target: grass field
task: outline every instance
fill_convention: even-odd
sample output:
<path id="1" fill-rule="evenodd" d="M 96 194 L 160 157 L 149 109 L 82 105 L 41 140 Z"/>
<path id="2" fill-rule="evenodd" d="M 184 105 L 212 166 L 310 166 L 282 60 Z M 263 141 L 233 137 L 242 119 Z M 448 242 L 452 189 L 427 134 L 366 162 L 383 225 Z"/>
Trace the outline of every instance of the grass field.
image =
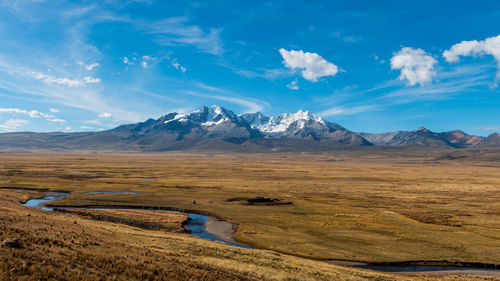
<path id="1" fill-rule="evenodd" d="M 59 203 L 66 206 L 108 205 L 166 206 L 207 211 L 239 224 L 235 237 L 237 241 L 259 248 L 314 259 L 377 262 L 419 260 L 438 260 L 500 264 L 500 161 L 496 157 L 499 151 L 420 152 L 394 151 L 364 152 L 360 151 L 313 154 L 237 154 L 233 155 L 211 154 L 50 154 L 46 153 L 22 154 L 0 154 L 0 186 L 37 187 L 71 190 L 72 194 Z M 243 251 L 189 237 L 185 234 L 170 234 L 163 231 L 161 235 L 180 237 L 185 248 L 170 251 L 191 255 L 196 252 L 191 243 L 205 244 L 209 247 L 223 248 L 232 253 Z M 230 198 L 250 198 L 262 196 L 292 201 L 292 205 L 267 206 L 263 205 L 247 205 Z M 308 261 L 308 267 L 336 273 L 341 269 L 349 273 L 345 276 L 363 276 L 358 271 L 331 266 L 321 262 Z M 121 226 L 107 222 L 83 220 L 70 227 L 78 227 L 82 223 L 91 224 L 99 231 L 110 231 L 111 227 L 132 231 L 133 227 Z M 203 263 L 241 273 L 237 265 L 221 264 L 220 255 L 214 255 L 203 259 Z M 46 214 L 46 218 L 67 220 L 70 215 L 60 214 Z M 133 191 L 139 193 L 88 193 L 92 191 Z M 252 250 L 272 260 L 272 252 Z M 268 278 L 282 271 L 266 266 L 270 271 Z M 298 279 L 320 279 L 313 273 Z M 251 255 L 241 254 L 241 259 L 255 259 L 253 251 Z M 365 277 L 379 276 L 375 272 L 369 272 Z M 16 212 L 27 212 L 22 209 L 10 208 Z M 291 256 L 279 256 L 296 261 Z M 303 259 L 297 259 L 296 264 L 302 264 Z M 70 220 L 81 219 L 73 215 Z"/>

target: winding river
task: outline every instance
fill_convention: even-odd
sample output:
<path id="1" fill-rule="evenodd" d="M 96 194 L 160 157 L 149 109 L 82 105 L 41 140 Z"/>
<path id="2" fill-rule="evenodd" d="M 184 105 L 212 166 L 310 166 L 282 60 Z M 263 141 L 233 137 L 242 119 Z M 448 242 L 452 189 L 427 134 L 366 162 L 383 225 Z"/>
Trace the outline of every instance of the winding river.
<path id="1" fill-rule="evenodd" d="M 480 274 L 480 273 L 499 274 L 500 270 L 492 268 L 472 267 L 437 266 L 419 265 L 379 265 L 353 262 L 329 261 L 328 263 L 359 268 L 363 268 L 368 269 L 386 272 L 399 273 L 457 273 Z M 250 246 L 230 241 L 207 231 L 207 226 L 210 219 L 215 219 L 208 216 L 192 213 L 183 213 L 189 216 L 190 220 L 185 225 L 191 232 L 191 234 L 201 238 L 213 241 L 218 241 L 233 246 L 244 248 L 251 248 Z M 48 211 L 53 211 L 55 208 L 46 206 L 45 204 L 58 200 L 64 199 L 69 193 L 61 193 L 49 192 L 46 197 L 38 199 L 31 199 L 22 205 L 26 206 L 39 208 Z"/>
<path id="2" fill-rule="evenodd" d="M 207 224 L 210 218 L 209 216 L 202 215 L 194 213 L 184 213 L 190 218 L 184 226 L 189 229 L 192 235 L 208 240 L 221 242 L 229 245 L 244 248 L 251 248 L 250 246 L 238 243 L 225 239 L 207 231 Z M 32 199 L 23 204 L 24 206 L 33 207 L 48 211 L 53 211 L 54 207 L 45 206 L 46 204 L 57 200 L 64 199 L 69 193 L 53 193 L 49 194 L 45 197 L 37 199 Z M 112 192 L 115 193 L 123 193 L 121 192 Z M 101 192 L 104 193 L 110 193 L 108 192 Z M 125 193 L 131 193 L 129 192 L 122 192 Z"/>

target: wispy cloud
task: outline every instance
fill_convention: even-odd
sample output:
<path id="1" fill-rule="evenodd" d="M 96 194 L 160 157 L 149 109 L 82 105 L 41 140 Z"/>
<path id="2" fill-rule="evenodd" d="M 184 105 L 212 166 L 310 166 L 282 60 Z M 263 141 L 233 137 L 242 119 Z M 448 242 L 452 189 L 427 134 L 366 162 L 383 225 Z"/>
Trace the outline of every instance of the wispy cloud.
<path id="1" fill-rule="evenodd" d="M 171 61 L 171 65 L 178 70 L 184 73 L 185 73 L 187 69 L 183 66 L 181 66 L 175 59 Z"/>
<path id="2" fill-rule="evenodd" d="M 388 92 L 377 98 L 388 101 L 393 104 L 399 104 L 412 102 L 420 100 L 439 100 L 446 99 L 454 95 L 462 94 L 466 92 L 474 92 L 481 91 L 477 88 L 480 87 L 489 86 L 490 82 L 487 80 L 491 77 L 489 67 L 474 67 L 466 66 L 464 67 L 459 67 L 450 71 L 441 71 L 436 78 L 439 81 L 426 87 L 406 88 L 399 88 Z"/>
<path id="3" fill-rule="evenodd" d="M 286 85 L 289 89 L 294 90 L 299 90 L 298 83 L 298 79 L 296 79 L 292 80 L 289 84 Z"/>
<path id="4" fill-rule="evenodd" d="M 56 118 L 51 118 L 47 119 L 47 121 L 59 123 L 65 123 L 66 121 L 67 120 Z"/>
<path id="5" fill-rule="evenodd" d="M 377 108 L 375 105 L 364 105 L 366 106 L 345 107 L 333 107 L 329 109 L 319 112 L 318 115 L 325 117 L 329 116 L 340 115 L 352 115 L 361 113 L 374 110 Z"/>
<path id="6" fill-rule="evenodd" d="M 255 99 L 238 96 L 229 91 L 215 87 L 210 86 L 202 83 L 197 83 L 196 85 L 201 88 L 212 92 L 216 92 L 224 95 L 211 94 L 201 93 L 197 91 L 184 91 L 185 94 L 204 98 L 224 101 L 239 105 L 245 107 L 246 109 L 245 113 L 250 112 L 254 112 L 261 111 L 267 106 L 269 106 L 269 103 Z"/>
<path id="7" fill-rule="evenodd" d="M 53 84 L 65 85 L 69 87 L 76 87 L 81 86 L 85 83 L 81 82 L 83 81 L 72 79 L 65 77 L 60 78 L 38 72 L 30 71 L 26 73 L 33 78 L 44 82 L 46 83 Z"/>
<path id="8" fill-rule="evenodd" d="M 496 61 L 498 65 L 497 74 L 494 87 L 496 87 L 496 83 L 500 77 L 500 35 L 491 37 L 479 41 L 475 40 L 469 41 L 463 41 L 452 46 L 450 49 L 443 52 L 443 56 L 449 63 L 457 62 L 460 60 L 460 56 L 472 56 L 476 57 L 481 56 L 488 54 L 493 56 Z"/>
<path id="9" fill-rule="evenodd" d="M 147 33 L 155 35 L 155 40 L 158 44 L 166 46 L 181 46 L 192 45 L 204 52 L 216 55 L 219 55 L 223 53 L 223 45 L 221 37 L 220 38 L 221 29 L 214 28 L 206 30 L 203 29 L 198 26 L 189 24 L 189 19 L 185 17 L 173 17 L 157 21 L 149 22 L 137 22 L 136 26 Z"/>
<path id="10" fill-rule="evenodd" d="M 22 114 L 25 115 L 26 115 L 32 118 L 52 118 L 55 116 L 47 114 L 41 112 L 37 110 L 30 110 L 30 111 L 22 109 L 16 108 L 0 108 L 0 113 Z"/>
<path id="11" fill-rule="evenodd" d="M 479 127 L 478 130 L 487 131 L 492 131 L 497 132 L 495 131 L 500 131 L 500 126 L 496 126 L 494 127 Z"/>
<path id="12" fill-rule="evenodd" d="M 113 115 L 112 114 L 108 112 L 104 112 L 104 113 L 98 115 L 99 118 L 111 118 Z"/>

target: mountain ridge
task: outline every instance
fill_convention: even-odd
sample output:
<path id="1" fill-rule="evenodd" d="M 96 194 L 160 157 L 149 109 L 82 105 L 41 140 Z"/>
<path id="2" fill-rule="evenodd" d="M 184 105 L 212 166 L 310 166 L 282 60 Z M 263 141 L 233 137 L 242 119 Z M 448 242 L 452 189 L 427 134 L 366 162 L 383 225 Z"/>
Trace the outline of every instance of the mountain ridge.
<path id="1" fill-rule="evenodd" d="M 459 130 L 437 133 L 422 127 L 414 131 L 400 131 L 374 134 L 353 132 L 336 123 L 325 120 L 312 112 L 299 110 L 295 113 L 284 113 L 270 118 L 261 112 L 239 114 L 218 105 L 210 107 L 204 106 L 190 113 L 169 113 L 157 119 L 149 119 L 143 122 L 122 125 L 106 131 L 98 132 L 58 133 L 44 133 L 22 132 L 0 134 L 0 150 L 46 149 L 51 150 L 102 150 L 135 151 L 209 150 L 258 152 L 263 151 L 304 151 L 350 149 L 367 149 L 371 147 L 384 147 L 430 149 L 466 148 L 473 147 L 500 147 L 500 135 L 492 134 L 486 138 L 467 134 Z"/>

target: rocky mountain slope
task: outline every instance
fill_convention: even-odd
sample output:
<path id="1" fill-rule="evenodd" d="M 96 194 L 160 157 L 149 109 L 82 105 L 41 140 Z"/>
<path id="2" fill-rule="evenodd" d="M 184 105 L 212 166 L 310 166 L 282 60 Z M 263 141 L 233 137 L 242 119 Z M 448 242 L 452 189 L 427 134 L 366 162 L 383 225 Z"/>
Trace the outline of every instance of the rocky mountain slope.
<path id="1" fill-rule="evenodd" d="M 500 136 L 496 133 L 486 138 L 469 135 L 459 130 L 441 133 L 433 132 L 423 127 L 413 131 L 401 131 L 377 134 L 355 133 L 335 123 L 327 121 L 308 111 L 299 110 L 295 113 L 285 113 L 277 116 L 269 117 L 260 112 L 236 115 L 233 111 L 215 105 L 211 107 L 204 107 L 187 114 L 169 113 L 157 119 L 150 119 L 144 122 L 122 125 L 110 130 L 101 132 L 59 133 L 43 133 L 21 132 L 0 134 L 0 150 L 34 150 L 38 149 L 57 150 L 100 150 L 123 151 L 166 151 L 179 150 L 212 151 L 262 152 L 271 151 L 305 151 L 347 149 L 366 149 L 370 147 L 395 147 L 417 149 L 436 149 L 478 147 L 500 147 Z"/>
<path id="2" fill-rule="evenodd" d="M 476 146 L 483 141 L 482 137 L 469 135 L 459 130 L 440 133 L 433 132 L 423 127 L 422 127 L 414 131 L 401 131 L 386 133 L 374 134 L 360 133 L 360 135 L 375 145 L 382 146 L 416 147 L 437 148 L 463 148 Z"/>
<path id="3" fill-rule="evenodd" d="M 0 149 L 69 149 L 162 151 L 175 150 L 256 151 L 293 151 L 326 150 L 340 148 L 348 148 L 371 146 L 372 144 L 360 136 L 334 123 L 326 121 L 313 113 L 300 111 L 296 113 L 288 113 L 273 117 L 268 117 L 260 112 L 249 114 L 238 115 L 228 109 L 215 105 L 211 107 L 205 107 L 188 114 L 170 113 L 157 119 L 150 119 L 141 123 L 123 125 L 107 131 L 84 133 L 18 133 L 0 134 Z"/>

